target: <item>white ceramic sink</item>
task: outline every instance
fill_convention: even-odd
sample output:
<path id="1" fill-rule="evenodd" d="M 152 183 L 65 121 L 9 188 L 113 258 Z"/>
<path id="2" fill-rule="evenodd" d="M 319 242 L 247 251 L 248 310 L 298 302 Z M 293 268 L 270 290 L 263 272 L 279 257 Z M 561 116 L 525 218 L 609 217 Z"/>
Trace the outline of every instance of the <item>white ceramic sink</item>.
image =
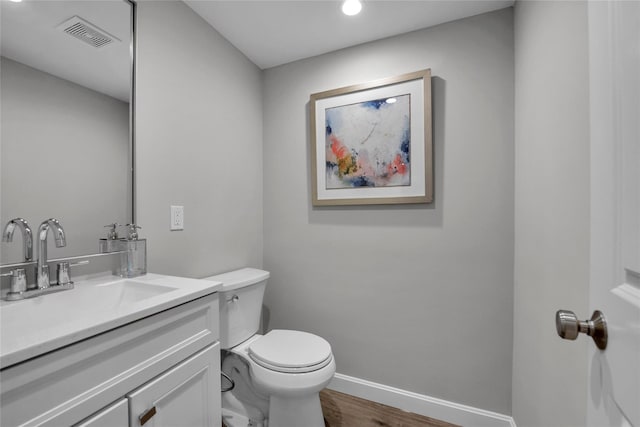
<path id="1" fill-rule="evenodd" d="M 23 332 L 32 328 L 36 329 L 41 328 L 50 329 L 46 326 L 53 323 L 77 323 L 87 316 L 95 317 L 97 313 L 105 311 L 126 311 L 128 307 L 147 299 L 152 298 L 176 290 L 176 288 L 163 285 L 155 285 L 129 279 L 123 279 L 89 286 L 81 284 L 72 289 L 26 299 L 2 305 L 1 312 L 3 339 L 6 332 L 11 335 L 11 327 Z"/>
<path id="2" fill-rule="evenodd" d="M 94 277 L 84 280 L 76 280 L 74 289 L 57 292 L 14 302 L 0 301 L 0 366 L 4 368 L 21 361 L 89 337 L 217 291 L 221 284 L 217 282 L 151 274 L 133 279 L 121 279 L 110 275 Z"/>
<path id="3" fill-rule="evenodd" d="M 126 279 L 115 282 L 95 286 L 95 295 L 90 295 L 91 301 L 101 308 L 116 308 L 127 304 L 131 304 L 169 292 L 177 290 L 179 288 L 154 284 L 149 284 L 139 281 Z"/>

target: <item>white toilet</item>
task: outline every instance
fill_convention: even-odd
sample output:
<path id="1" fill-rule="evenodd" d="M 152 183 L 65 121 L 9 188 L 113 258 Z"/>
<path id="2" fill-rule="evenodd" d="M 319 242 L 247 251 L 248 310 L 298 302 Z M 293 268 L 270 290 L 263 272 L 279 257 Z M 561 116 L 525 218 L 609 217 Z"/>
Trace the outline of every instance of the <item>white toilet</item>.
<path id="1" fill-rule="evenodd" d="M 224 283 L 220 291 L 220 338 L 222 353 L 222 372 L 233 381 L 233 389 L 222 393 L 222 413 L 224 423 L 229 427 L 325 427 L 318 393 L 331 381 L 335 371 L 335 363 L 329 343 L 321 337 L 306 332 L 287 330 L 273 330 L 264 335 L 258 334 L 264 292 L 269 272 L 251 268 L 246 268 L 206 278 Z M 223 379 L 223 389 L 229 384 Z"/>

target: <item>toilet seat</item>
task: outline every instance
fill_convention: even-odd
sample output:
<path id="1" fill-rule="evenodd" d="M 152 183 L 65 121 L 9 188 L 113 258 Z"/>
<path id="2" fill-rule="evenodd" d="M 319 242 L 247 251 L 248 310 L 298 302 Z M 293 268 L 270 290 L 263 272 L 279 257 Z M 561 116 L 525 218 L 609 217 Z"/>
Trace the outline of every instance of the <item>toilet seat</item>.
<path id="1" fill-rule="evenodd" d="M 330 344 L 321 337 L 301 331 L 283 330 L 273 330 L 251 343 L 248 348 L 248 355 L 256 364 L 273 371 L 284 373 L 305 373 L 318 370 L 330 364 L 333 359 Z"/>

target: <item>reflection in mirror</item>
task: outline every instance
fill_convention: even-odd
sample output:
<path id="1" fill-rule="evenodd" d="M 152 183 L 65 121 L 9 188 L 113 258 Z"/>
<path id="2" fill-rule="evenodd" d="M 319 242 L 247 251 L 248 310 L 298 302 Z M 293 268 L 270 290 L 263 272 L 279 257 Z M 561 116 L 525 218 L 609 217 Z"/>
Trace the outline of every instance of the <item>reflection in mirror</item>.
<path id="1" fill-rule="evenodd" d="M 107 234 L 104 224 L 132 222 L 132 176 L 130 163 L 131 141 L 130 119 L 132 60 L 132 4 L 125 0 L 25 1 L 18 3 L 1 0 L 0 92 L 1 112 L 1 159 L 0 228 L 16 216 L 26 219 L 34 233 L 42 221 L 56 217 L 64 228 L 68 244 L 63 248 L 50 247 L 49 257 L 54 258 L 97 253 L 98 239 Z M 16 235 L 12 243 L 1 243 L 0 264 L 20 262 L 24 259 L 21 237 Z"/>

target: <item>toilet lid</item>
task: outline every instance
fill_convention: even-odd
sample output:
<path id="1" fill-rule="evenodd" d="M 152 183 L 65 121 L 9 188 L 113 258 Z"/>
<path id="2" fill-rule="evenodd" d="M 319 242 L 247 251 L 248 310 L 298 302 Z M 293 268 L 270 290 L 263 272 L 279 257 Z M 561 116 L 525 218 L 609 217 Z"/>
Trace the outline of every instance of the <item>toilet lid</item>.
<path id="1" fill-rule="evenodd" d="M 320 337 L 306 332 L 286 330 L 273 330 L 249 345 L 249 356 L 257 363 L 265 368 L 280 372 L 295 373 L 309 372 L 320 369 L 330 363 L 332 359 L 331 347 L 327 341 Z"/>

